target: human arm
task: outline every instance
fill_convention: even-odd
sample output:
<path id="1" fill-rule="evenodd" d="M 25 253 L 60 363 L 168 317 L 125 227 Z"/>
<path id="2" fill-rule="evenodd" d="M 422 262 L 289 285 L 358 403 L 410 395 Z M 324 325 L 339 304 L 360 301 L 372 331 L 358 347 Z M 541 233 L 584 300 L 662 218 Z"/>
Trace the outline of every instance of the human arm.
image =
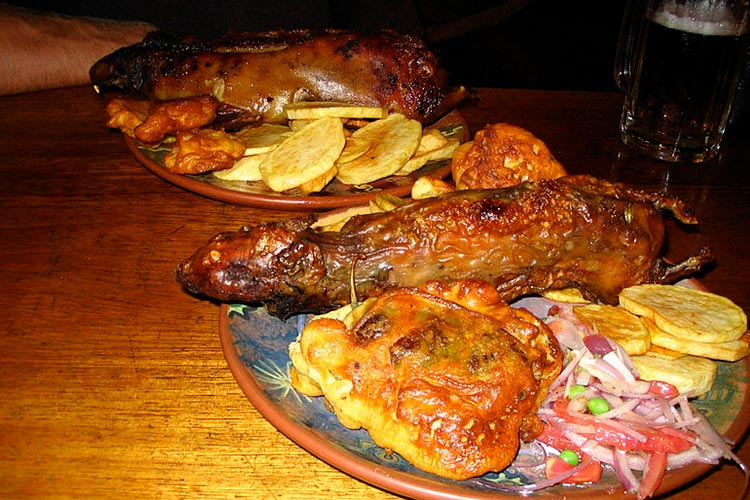
<path id="1" fill-rule="evenodd" d="M 11 94 L 44 89 L 85 84 L 89 82 L 88 70 L 98 59 L 120 47 L 138 42 L 150 31 L 156 30 L 155 26 L 143 22 L 109 20 L 85 17 L 71 17 L 48 13 L 38 13 L 0 3 L 0 94 Z"/>

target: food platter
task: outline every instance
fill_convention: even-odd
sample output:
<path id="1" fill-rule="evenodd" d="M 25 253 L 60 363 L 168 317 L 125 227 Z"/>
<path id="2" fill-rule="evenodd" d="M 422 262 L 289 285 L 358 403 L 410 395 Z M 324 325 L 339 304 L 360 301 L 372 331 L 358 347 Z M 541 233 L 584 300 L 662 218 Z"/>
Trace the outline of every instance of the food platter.
<path id="1" fill-rule="evenodd" d="M 365 204 L 377 194 L 386 193 L 401 197 L 408 195 L 416 179 L 422 176 L 437 178 L 445 178 L 451 173 L 450 160 L 429 162 L 420 169 L 406 176 L 392 176 L 361 186 L 347 185 L 335 180 L 328 185 L 322 192 L 305 196 L 298 194 L 273 192 L 260 181 L 252 182 L 237 182 L 225 181 L 210 174 L 196 175 L 180 175 L 169 172 L 163 165 L 163 159 L 166 149 L 152 149 L 142 146 L 133 138 L 125 136 L 126 144 L 139 162 L 148 170 L 162 179 L 188 191 L 224 202 L 258 208 L 295 211 L 320 211 Z M 430 127 L 439 128 L 444 135 L 458 138 L 463 142 L 468 138 L 468 129 L 462 115 L 457 111 L 452 111 Z"/>
<path id="2" fill-rule="evenodd" d="M 410 498 L 430 500 L 441 499 L 485 499 L 518 498 L 518 494 L 498 490 L 494 485 L 499 480 L 533 482 L 533 478 L 520 469 L 511 469 L 501 476 L 494 474 L 483 476 L 483 481 L 452 481 L 418 470 L 396 454 L 390 453 L 374 444 L 366 431 L 346 429 L 326 407 L 322 398 L 310 398 L 300 394 L 291 387 L 289 376 L 290 361 L 287 349 L 307 320 L 306 316 L 296 316 L 284 321 L 269 315 L 264 309 L 238 304 L 223 304 L 220 313 L 220 338 L 227 363 L 239 385 L 250 401 L 267 420 L 288 437 L 313 455 L 348 474 L 380 488 Z M 705 414 L 721 434 L 735 442 L 742 437 L 750 424 L 750 397 L 748 393 L 748 378 L 750 363 L 746 359 L 735 363 L 720 362 L 716 382 L 709 393 L 695 401 L 695 405 Z M 582 486 L 557 486 L 523 495 L 532 498 L 635 498 L 625 494 L 612 471 L 606 471 L 599 483 Z M 668 471 L 658 493 L 671 491 L 699 477 L 711 469 L 711 465 L 699 464 Z"/>

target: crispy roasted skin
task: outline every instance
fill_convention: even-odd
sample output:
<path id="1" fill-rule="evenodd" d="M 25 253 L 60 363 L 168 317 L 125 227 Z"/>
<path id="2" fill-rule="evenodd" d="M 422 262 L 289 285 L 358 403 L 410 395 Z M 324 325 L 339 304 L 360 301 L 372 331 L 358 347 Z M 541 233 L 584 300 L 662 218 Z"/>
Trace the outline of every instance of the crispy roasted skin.
<path id="1" fill-rule="evenodd" d="M 285 122 L 284 107 L 291 102 L 306 100 L 340 101 L 357 104 L 382 106 L 426 123 L 442 114 L 464 96 L 465 88 L 449 90 L 447 76 L 435 57 L 419 39 L 389 31 L 366 35 L 342 30 L 309 31 L 294 30 L 235 34 L 209 41 L 177 37 L 164 32 L 150 33 L 141 43 L 120 49 L 104 57 L 90 68 L 90 80 L 101 91 L 116 90 L 125 95 L 157 100 L 166 100 L 209 94 L 241 111 L 233 120 L 273 122 Z"/>
<path id="2" fill-rule="evenodd" d="M 541 432 L 542 424 L 536 414 L 550 384 L 560 372 L 562 364 L 561 349 L 547 326 L 528 312 L 508 307 L 489 283 L 476 280 L 463 280 L 455 283 L 429 282 L 418 288 L 401 288 L 389 291 L 365 304 L 352 315 L 360 318 L 350 327 L 340 320 L 328 318 L 313 320 L 303 329 L 299 341 L 289 347 L 294 366 L 292 377 L 295 388 L 310 396 L 324 395 L 342 423 L 351 428 L 366 428 L 377 445 L 397 452 L 420 469 L 451 479 L 465 479 L 506 468 L 517 454 L 520 438 L 528 442 Z"/>
<path id="3" fill-rule="evenodd" d="M 354 293 L 360 300 L 399 286 L 416 286 L 429 280 L 475 278 L 494 284 L 504 301 L 526 294 L 572 287 L 580 289 L 586 297 L 614 304 L 622 288 L 639 283 L 667 283 L 692 274 L 713 258 L 707 247 L 681 262 L 669 265 L 660 257 L 664 241 L 664 219 L 661 209 L 670 210 L 678 220 L 690 224 L 698 222 L 688 208 L 677 199 L 651 194 L 587 176 L 570 176 L 552 180 L 529 182 L 505 189 L 456 191 L 435 198 L 411 202 L 389 212 L 354 217 L 337 232 L 319 232 L 309 227 L 311 220 L 299 219 L 244 228 L 237 232 L 219 234 L 178 266 L 177 278 L 187 289 L 225 302 L 263 302 L 271 312 L 283 317 L 300 312 L 322 312 L 352 301 L 351 282 L 355 285 Z"/>

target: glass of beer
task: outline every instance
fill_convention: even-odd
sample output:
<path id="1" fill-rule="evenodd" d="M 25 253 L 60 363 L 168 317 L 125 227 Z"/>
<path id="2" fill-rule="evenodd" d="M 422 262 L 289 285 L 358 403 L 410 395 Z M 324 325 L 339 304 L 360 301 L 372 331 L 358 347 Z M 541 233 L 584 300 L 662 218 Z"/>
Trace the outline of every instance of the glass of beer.
<path id="1" fill-rule="evenodd" d="M 712 158 L 717 154 L 726 126 L 748 42 L 750 0 L 629 0 L 623 20 L 616 61 L 615 76 L 618 86 L 626 93 L 620 124 L 620 134 L 623 142 L 652 157 L 673 162 L 700 162 Z"/>

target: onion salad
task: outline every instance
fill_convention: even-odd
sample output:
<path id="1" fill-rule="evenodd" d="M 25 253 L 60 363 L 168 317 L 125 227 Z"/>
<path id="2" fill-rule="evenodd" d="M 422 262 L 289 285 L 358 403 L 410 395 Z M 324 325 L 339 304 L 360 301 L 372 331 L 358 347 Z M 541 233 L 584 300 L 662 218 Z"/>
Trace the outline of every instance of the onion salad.
<path id="1" fill-rule="evenodd" d="M 565 353 L 564 369 L 550 387 L 548 395 L 538 413 L 546 428 L 533 445 L 542 448 L 545 474 L 532 484 L 507 484 L 479 479 L 475 481 L 499 490 L 520 493 L 533 491 L 560 484 L 584 484 L 599 481 L 603 466 L 611 468 L 626 492 L 635 495 L 639 500 L 650 498 L 656 493 L 667 470 L 696 463 L 717 464 L 724 458 L 735 462 L 745 474 L 745 492 L 750 478 L 747 467 L 732 451 L 731 445 L 689 401 L 691 394 L 680 394 L 676 387 L 666 382 L 642 380 L 624 350 L 615 342 L 593 330 L 577 319 L 572 311 L 573 305 L 535 297 L 520 299 L 514 306 L 525 308 L 543 320 L 554 333 Z"/>

